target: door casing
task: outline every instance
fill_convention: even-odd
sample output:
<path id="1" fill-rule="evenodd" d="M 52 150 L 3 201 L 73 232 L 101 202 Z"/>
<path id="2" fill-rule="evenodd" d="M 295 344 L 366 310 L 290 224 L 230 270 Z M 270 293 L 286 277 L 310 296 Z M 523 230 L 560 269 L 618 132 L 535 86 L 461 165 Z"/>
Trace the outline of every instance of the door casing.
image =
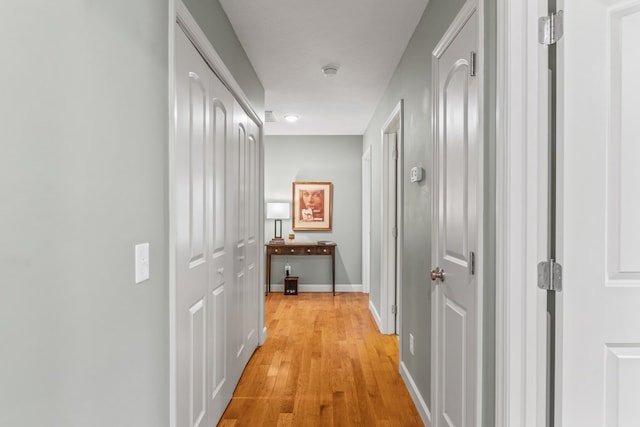
<path id="1" fill-rule="evenodd" d="M 497 63 L 496 236 L 496 426 L 504 427 L 511 426 L 536 427 L 545 424 L 546 330 L 546 297 L 537 287 L 537 263 L 547 257 L 548 198 L 547 137 L 549 124 L 547 115 L 548 93 L 547 56 L 544 50 L 538 48 L 537 18 L 547 14 L 546 0 L 497 0 Z"/>
<path id="2" fill-rule="evenodd" d="M 403 127 L 403 100 L 400 100 L 382 127 L 381 139 L 383 166 L 381 221 L 382 225 L 381 282 L 381 332 L 388 334 L 400 334 L 402 273 L 402 195 L 403 188 L 402 183 L 403 169 L 402 165 Z M 391 134 L 395 134 L 396 142 L 396 159 L 393 159 L 389 152 L 387 140 Z M 396 238 L 390 236 L 390 227 L 393 226 L 389 222 L 391 208 L 395 211 Z M 394 304 L 396 313 L 392 312 Z"/>

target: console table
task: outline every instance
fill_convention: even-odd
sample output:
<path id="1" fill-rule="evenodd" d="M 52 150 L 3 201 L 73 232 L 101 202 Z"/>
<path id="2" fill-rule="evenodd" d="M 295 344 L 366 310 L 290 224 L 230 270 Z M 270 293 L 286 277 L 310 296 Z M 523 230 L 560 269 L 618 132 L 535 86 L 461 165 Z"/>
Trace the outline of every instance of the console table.
<path id="1" fill-rule="evenodd" d="M 333 295 L 335 296 L 335 252 L 336 244 L 301 243 L 283 244 L 274 244 L 266 243 L 266 266 L 267 288 L 269 293 L 271 290 L 271 256 L 305 256 L 316 255 L 331 256 L 332 286 Z"/>

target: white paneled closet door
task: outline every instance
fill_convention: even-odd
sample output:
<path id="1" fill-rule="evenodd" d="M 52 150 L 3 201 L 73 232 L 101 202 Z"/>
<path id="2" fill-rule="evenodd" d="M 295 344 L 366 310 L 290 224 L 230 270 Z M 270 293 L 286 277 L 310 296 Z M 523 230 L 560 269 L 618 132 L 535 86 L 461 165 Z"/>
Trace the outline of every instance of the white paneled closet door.
<path id="1" fill-rule="evenodd" d="M 258 344 L 259 296 L 257 231 L 258 227 L 259 167 L 259 127 L 249 120 L 229 91 L 216 76 L 181 29 L 176 27 L 176 139 L 173 157 L 174 183 L 172 208 L 175 212 L 176 330 L 176 414 L 178 427 L 212 426 L 217 423 L 228 403 L 245 365 Z"/>
<path id="2" fill-rule="evenodd" d="M 259 263 L 261 252 L 261 248 L 259 236 L 259 211 L 261 204 L 259 200 L 260 196 L 259 185 L 260 181 L 259 154 L 259 143 L 260 139 L 259 128 L 247 115 L 246 125 L 247 135 L 245 159 L 246 167 L 246 181 L 247 185 L 246 194 L 246 219 L 247 223 L 246 232 L 247 275 L 248 279 L 244 302 L 244 338 L 252 353 L 258 344 L 258 324 L 258 310 L 254 308 L 259 306 L 259 298 L 262 294 L 259 285 Z"/>
<path id="3" fill-rule="evenodd" d="M 260 291 L 258 283 L 259 249 L 258 241 L 259 177 L 259 128 L 247 115 L 236 101 L 234 105 L 233 134 L 234 165 L 233 172 L 236 189 L 234 205 L 235 211 L 233 217 L 236 222 L 235 231 L 235 273 L 236 283 L 233 289 L 234 322 L 232 332 L 233 336 L 235 365 L 240 368 L 235 373 L 238 377 L 258 344 L 258 311 L 252 307 L 258 307 L 259 302 L 258 298 Z"/>

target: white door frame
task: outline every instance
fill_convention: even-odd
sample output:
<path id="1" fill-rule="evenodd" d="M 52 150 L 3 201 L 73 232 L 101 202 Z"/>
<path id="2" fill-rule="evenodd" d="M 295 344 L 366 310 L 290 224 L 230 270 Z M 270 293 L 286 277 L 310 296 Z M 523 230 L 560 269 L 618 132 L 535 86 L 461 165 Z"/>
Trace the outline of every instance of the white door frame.
<path id="1" fill-rule="evenodd" d="M 545 294 L 537 289 L 537 263 L 546 259 L 547 200 L 546 137 L 547 118 L 546 107 L 546 58 L 538 47 L 537 34 L 537 18 L 547 13 L 541 0 L 498 0 L 497 77 L 496 246 L 496 426 L 518 426 L 533 427 L 545 424 L 545 359 L 546 343 Z"/>
<path id="2" fill-rule="evenodd" d="M 177 227 L 174 204 L 174 192 L 176 184 L 175 172 L 173 167 L 176 143 L 175 107 L 176 103 L 175 38 L 175 26 L 177 22 L 214 72 L 229 90 L 245 111 L 248 117 L 258 125 L 260 139 L 259 143 L 260 157 L 259 173 L 262 178 L 264 171 L 264 126 L 260 117 L 253 108 L 248 98 L 208 39 L 184 4 L 182 0 L 169 0 L 168 44 L 169 48 L 168 59 L 169 119 L 168 170 L 169 238 L 169 252 L 168 256 L 169 266 L 169 367 L 170 427 L 177 427 L 176 368 L 176 258 Z M 266 338 L 266 328 L 264 324 L 264 294 L 262 286 L 254 288 L 259 296 L 258 331 L 261 331 L 259 338 L 259 345 L 263 344 Z M 265 283 L 264 277 L 264 257 L 259 256 L 257 268 L 259 272 L 258 283 Z M 259 209 L 257 236 L 264 236 L 263 209 Z M 264 200 L 264 182 L 261 178 L 259 188 L 259 199 Z"/>
<path id="3" fill-rule="evenodd" d="M 395 333 L 400 334 L 399 326 L 396 321 L 400 319 L 401 307 L 401 289 L 402 241 L 402 181 L 403 111 L 403 100 L 400 100 L 382 127 L 381 134 L 383 163 L 382 167 L 383 175 L 382 183 L 381 232 L 382 239 L 381 250 L 381 305 L 380 303 L 382 333 L 389 334 Z M 390 184 L 393 180 L 389 176 L 390 163 L 395 160 L 389 157 L 387 141 L 388 134 L 396 134 L 396 147 L 397 153 L 395 184 L 396 210 L 396 236 L 395 240 L 388 237 L 389 232 L 387 219 L 389 215 L 385 203 L 390 193 Z M 389 282 L 389 278 L 395 278 L 393 286 Z M 394 304 L 396 313 L 393 313 Z"/>
<path id="4" fill-rule="evenodd" d="M 362 277 L 363 293 L 370 293 L 371 261 L 371 174 L 371 145 L 368 145 L 362 157 L 362 217 L 363 221 L 362 226 Z"/>

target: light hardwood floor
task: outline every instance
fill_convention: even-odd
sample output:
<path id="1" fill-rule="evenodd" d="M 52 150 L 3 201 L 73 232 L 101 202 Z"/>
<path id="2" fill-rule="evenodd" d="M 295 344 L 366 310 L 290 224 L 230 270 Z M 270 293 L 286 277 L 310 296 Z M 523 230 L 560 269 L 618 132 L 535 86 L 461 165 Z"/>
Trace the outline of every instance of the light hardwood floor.
<path id="1" fill-rule="evenodd" d="M 368 295 L 357 293 L 340 293 L 335 296 L 323 293 L 303 293 L 296 296 L 284 296 L 280 293 L 272 293 L 267 296 L 265 309 L 268 337 L 266 343 L 256 351 L 245 370 L 219 426 L 423 426 L 420 417 L 398 372 L 398 344 L 396 336 L 379 334 L 368 308 Z"/>

